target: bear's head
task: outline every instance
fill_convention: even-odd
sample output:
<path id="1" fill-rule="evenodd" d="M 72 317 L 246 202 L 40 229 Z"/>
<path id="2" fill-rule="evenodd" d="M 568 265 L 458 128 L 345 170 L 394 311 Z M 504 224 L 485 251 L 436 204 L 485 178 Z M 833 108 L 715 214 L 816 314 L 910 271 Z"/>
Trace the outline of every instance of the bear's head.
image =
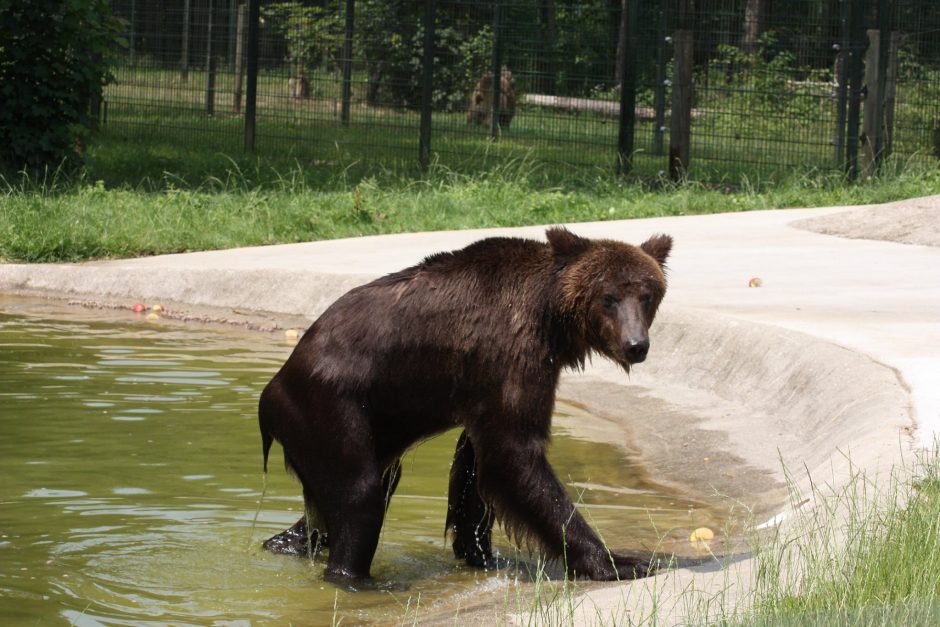
<path id="1" fill-rule="evenodd" d="M 666 290 L 665 263 L 672 246 L 672 239 L 667 235 L 655 235 L 638 247 L 618 241 L 602 239 L 594 240 L 580 237 L 563 228 L 548 229 L 546 234 L 554 256 L 556 272 L 559 278 L 559 304 L 565 318 L 574 325 L 575 340 L 587 351 L 592 351 L 605 355 L 629 371 L 631 365 L 644 361 L 650 346 L 648 332 Z"/>

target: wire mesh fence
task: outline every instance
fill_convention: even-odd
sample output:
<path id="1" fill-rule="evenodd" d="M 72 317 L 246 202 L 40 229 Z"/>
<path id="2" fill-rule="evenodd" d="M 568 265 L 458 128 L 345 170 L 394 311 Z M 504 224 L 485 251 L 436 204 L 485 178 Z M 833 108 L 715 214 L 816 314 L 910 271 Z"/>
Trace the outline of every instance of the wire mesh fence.
<path id="1" fill-rule="evenodd" d="M 905 159 L 936 160 L 940 146 L 940 4 L 930 0 L 509 0 L 482 2 L 463 0 L 342 0 L 269 2 L 265 0 L 113 0 L 113 10 L 127 22 L 128 47 L 105 96 L 102 117 L 105 127 L 136 141 L 189 143 L 198 148 L 232 154 L 248 149 L 317 164 L 437 162 L 456 168 L 484 167 L 514 159 L 623 172 L 720 175 L 799 167 L 867 172 L 889 153 Z"/>

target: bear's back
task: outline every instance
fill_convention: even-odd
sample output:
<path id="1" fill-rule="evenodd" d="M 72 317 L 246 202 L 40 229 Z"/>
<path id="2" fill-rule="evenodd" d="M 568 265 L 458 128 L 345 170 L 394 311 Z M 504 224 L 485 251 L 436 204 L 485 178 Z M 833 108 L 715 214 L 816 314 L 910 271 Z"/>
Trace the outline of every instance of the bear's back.
<path id="1" fill-rule="evenodd" d="M 402 298 L 406 294 L 413 298 L 423 294 L 432 300 L 459 299 L 465 307 L 481 304 L 480 297 L 490 300 L 507 291 L 519 297 L 518 291 L 525 283 L 544 281 L 550 274 L 552 255 L 548 245 L 539 241 L 514 238 L 499 237 L 480 240 L 462 249 L 432 254 L 416 265 L 384 276 L 353 290 L 345 295 L 357 300 L 379 298 L 382 290 L 389 290 L 398 296 L 397 301 L 403 305 Z"/>
<path id="2" fill-rule="evenodd" d="M 470 356 L 492 366 L 523 353 L 541 356 L 545 352 L 532 346 L 545 338 L 539 329 L 549 305 L 552 276 L 552 253 L 548 245 L 537 241 L 508 238 L 488 238 L 460 250 L 432 255 L 417 265 L 382 277 L 348 292 L 327 309 L 304 337 L 304 342 L 312 344 L 311 355 L 316 355 L 315 371 L 329 371 L 328 378 L 362 381 L 387 368 L 414 368 L 417 363 L 438 369 L 455 375 Z"/>

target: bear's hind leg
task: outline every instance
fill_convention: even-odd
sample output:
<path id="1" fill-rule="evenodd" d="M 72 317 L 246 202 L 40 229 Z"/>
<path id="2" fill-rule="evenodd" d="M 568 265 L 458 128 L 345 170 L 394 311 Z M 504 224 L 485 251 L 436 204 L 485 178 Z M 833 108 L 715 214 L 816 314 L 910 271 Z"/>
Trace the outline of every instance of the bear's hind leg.
<path id="1" fill-rule="evenodd" d="M 309 532 L 308 518 L 305 514 L 296 523 L 286 530 L 275 535 L 263 542 L 262 548 L 271 552 L 279 554 L 314 557 L 327 545 L 327 534 L 315 528 Z"/>
<path id="2" fill-rule="evenodd" d="M 271 552 L 281 554 L 313 557 L 329 546 L 325 525 L 314 506 L 308 503 L 307 508 L 307 513 L 288 529 L 264 541 L 262 548 Z M 402 472 L 400 460 L 396 458 L 383 474 L 382 481 L 386 512 L 390 504 L 391 498 L 397 488 Z"/>
<path id="3" fill-rule="evenodd" d="M 386 494 L 378 471 L 374 468 L 346 481 L 337 481 L 321 501 L 325 504 L 323 512 L 329 531 L 330 548 L 325 576 L 328 580 L 341 581 L 369 578 L 370 567 L 377 547 L 385 512 Z"/>
<path id="4" fill-rule="evenodd" d="M 312 498 L 305 490 L 304 498 L 305 502 L 305 513 L 296 523 L 286 530 L 264 541 L 262 548 L 274 553 L 290 555 L 314 557 L 320 553 L 323 548 L 327 547 L 327 536 L 325 523 L 320 515 Z M 296 467 L 285 451 L 285 465 L 292 475 L 299 477 Z"/>
<path id="5" fill-rule="evenodd" d="M 453 535 L 453 548 L 455 556 L 459 559 L 464 559 L 468 565 L 485 568 L 496 567 L 496 561 L 492 555 L 491 538 L 494 516 L 481 497 L 478 486 L 475 457 L 472 444 L 466 433 L 462 432 L 458 439 L 450 477 L 446 530 Z"/>
<path id="6" fill-rule="evenodd" d="M 369 577 L 371 563 L 376 550 L 384 517 L 387 492 L 395 482 L 392 474 L 387 485 L 383 483 L 383 468 L 377 459 L 369 419 L 355 399 L 337 399 L 325 396 L 319 399 L 321 415 L 329 417 L 317 426 L 342 426 L 342 436 L 323 437 L 323 429 L 310 430 L 305 438 L 295 439 L 289 452 L 292 464 L 303 486 L 306 503 L 313 503 L 323 520 L 329 536 L 329 554 L 325 575 L 326 579 L 344 582 Z"/>

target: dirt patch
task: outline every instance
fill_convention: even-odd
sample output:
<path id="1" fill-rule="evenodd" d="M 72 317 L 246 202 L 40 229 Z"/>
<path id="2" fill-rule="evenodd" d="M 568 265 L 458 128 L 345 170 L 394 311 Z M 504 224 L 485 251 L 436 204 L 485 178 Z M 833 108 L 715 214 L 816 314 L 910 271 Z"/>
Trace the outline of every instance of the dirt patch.
<path id="1" fill-rule="evenodd" d="M 793 222 L 790 226 L 819 233 L 854 239 L 862 239 L 886 241 L 905 244 L 940 247 L 940 196 L 932 196 L 882 205 L 870 206 Z"/>

